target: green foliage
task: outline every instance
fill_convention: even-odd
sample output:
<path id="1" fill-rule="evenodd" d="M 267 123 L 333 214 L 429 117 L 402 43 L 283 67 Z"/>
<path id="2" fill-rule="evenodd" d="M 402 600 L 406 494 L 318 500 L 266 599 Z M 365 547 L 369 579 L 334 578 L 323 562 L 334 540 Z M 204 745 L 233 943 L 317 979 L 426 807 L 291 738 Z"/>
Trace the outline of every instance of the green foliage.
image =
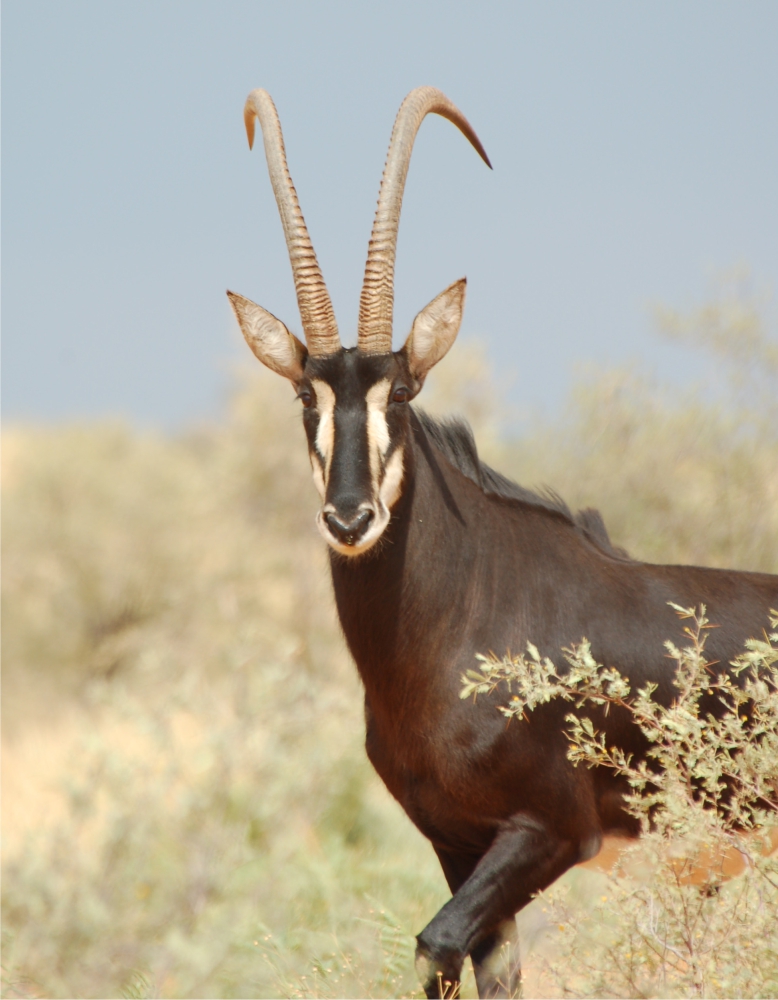
<path id="1" fill-rule="evenodd" d="M 631 791 L 626 798 L 627 809 L 640 821 L 642 837 L 621 869 L 607 881 L 598 906 L 584 910 L 569 902 L 570 885 L 557 885 L 545 895 L 545 903 L 563 929 L 558 946 L 568 960 L 546 965 L 546 977 L 563 996 L 749 996 L 770 997 L 778 991 L 778 857 L 771 857 L 770 828 L 778 825 L 778 631 L 747 643 L 746 651 L 733 662 L 733 674 L 742 676 L 739 685 L 725 669 L 714 675 L 705 657 L 706 632 L 711 626 L 704 611 L 675 607 L 681 617 L 691 620 L 685 648 L 665 643 L 674 663 L 676 696 L 668 707 L 652 699 L 657 686 L 650 684 L 635 692 L 617 670 L 596 664 L 587 641 L 564 651 L 569 670 L 559 670 L 530 644 L 529 654 L 500 660 L 483 658 L 481 669 L 463 677 L 462 697 L 470 697 L 506 685 L 513 696 L 501 710 L 508 718 L 519 718 L 555 696 L 575 703 L 578 712 L 567 715 L 570 759 L 577 765 L 606 767 L 625 779 Z M 625 709 L 648 740 L 647 759 L 635 761 L 598 732 L 585 709 L 588 704 Z M 733 855 L 741 858 L 746 871 L 728 884 Z M 702 701 L 715 695 L 719 704 L 715 715 L 703 710 Z M 772 627 L 778 630 L 778 612 L 773 612 Z"/>

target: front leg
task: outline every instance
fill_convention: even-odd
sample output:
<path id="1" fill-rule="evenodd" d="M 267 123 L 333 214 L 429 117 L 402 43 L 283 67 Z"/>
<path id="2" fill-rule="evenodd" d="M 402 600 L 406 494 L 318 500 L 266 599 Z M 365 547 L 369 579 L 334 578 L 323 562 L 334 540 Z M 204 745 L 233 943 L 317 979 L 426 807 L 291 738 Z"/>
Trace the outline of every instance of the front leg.
<path id="1" fill-rule="evenodd" d="M 482 998 L 516 995 L 520 974 L 514 957 L 515 927 L 509 934 L 506 927 L 517 911 L 529 902 L 535 893 L 545 888 L 578 860 L 578 845 L 556 835 L 538 819 L 523 814 L 514 817 L 504 824 L 491 846 L 446 904 L 417 937 L 416 967 L 428 998 L 457 997 L 464 959 L 469 953 L 473 956 L 479 994 Z M 508 943 L 508 981 L 502 981 L 494 956 L 501 953 Z"/>
<path id="2" fill-rule="evenodd" d="M 518 934 L 515 918 L 511 917 L 502 923 L 475 946 L 470 954 L 473 966 L 479 997 L 492 999 L 518 996 L 521 980 L 521 967 Z M 452 894 L 456 893 L 472 874 L 480 860 L 479 856 L 454 854 L 436 846 L 436 852 Z M 439 985 L 440 993 L 452 988 L 452 984 L 446 985 L 441 978 Z"/>

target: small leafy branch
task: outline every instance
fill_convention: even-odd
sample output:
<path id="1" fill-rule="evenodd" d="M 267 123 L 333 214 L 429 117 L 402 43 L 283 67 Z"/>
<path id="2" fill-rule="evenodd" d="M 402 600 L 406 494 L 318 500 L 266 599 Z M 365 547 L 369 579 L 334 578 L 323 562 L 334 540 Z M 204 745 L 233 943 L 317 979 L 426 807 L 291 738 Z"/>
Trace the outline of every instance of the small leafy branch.
<path id="1" fill-rule="evenodd" d="M 560 670 L 530 642 L 526 654 L 503 658 L 479 656 L 482 667 L 462 675 L 462 699 L 490 693 L 505 684 L 512 697 L 498 709 L 508 718 L 521 717 L 555 697 L 574 702 L 579 711 L 588 703 L 603 707 L 606 715 L 612 705 L 628 711 L 649 742 L 648 759 L 635 762 L 618 747 L 607 745 L 605 733 L 597 732 L 586 714 L 568 714 L 569 757 L 573 762 L 609 768 L 626 778 L 637 794 L 630 799 L 630 807 L 645 819 L 663 799 L 664 793 L 656 792 L 657 783 L 678 785 L 698 806 L 723 808 L 729 827 L 748 828 L 764 825 L 768 818 L 764 811 L 778 813 L 778 778 L 775 772 L 778 746 L 778 631 L 746 642 L 746 650 L 732 663 L 730 672 L 722 670 L 715 675 L 705 656 L 706 634 L 712 627 L 703 604 L 698 610 L 672 605 L 679 617 L 692 623 L 683 629 L 690 643 L 681 649 L 669 640 L 665 645 L 676 666 L 674 682 L 678 693 L 670 706 L 664 706 L 652 698 L 658 686 L 650 682 L 633 694 L 630 683 L 618 670 L 597 664 L 587 640 L 563 650 L 568 669 Z M 771 627 L 778 630 L 778 612 L 771 612 Z M 711 698 L 720 703 L 714 716 Z M 706 695 L 708 712 L 704 712 L 701 704 Z"/>
<path id="2" fill-rule="evenodd" d="M 490 694 L 503 683 L 512 695 L 508 705 L 498 707 L 507 718 L 521 716 L 556 697 L 575 702 L 580 709 L 587 700 L 600 704 L 616 701 L 621 704 L 629 693 L 629 685 L 616 670 L 603 668 L 592 658 L 590 643 L 584 638 L 580 644 L 562 650 L 570 670 L 562 674 L 548 657 L 541 657 L 537 647 L 530 642 L 526 643 L 529 656 L 521 654 L 500 659 L 493 654 L 486 656 L 479 654 L 476 658 L 482 665 L 480 669 L 467 671 L 462 677 L 461 699 L 465 699 L 483 694 Z"/>
<path id="3" fill-rule="evenodd" d="M 674 664 L 675 695 L 669 705 L 655 700 L 656 684 L 647 684 L 635 691 L 618 670 L 597 664 L 587 640 L 564 650 L 565 665 L 558 667 L 529 643 L 526 654 L 506 658 L 480 657 L 480 668 L 463 675 L 461 697 L 477 697 L 505 687 L 511 697 L 498 708 L 508 718 L 526 718 L 537 706 L 558 697 L 576 706 L 567 716 L 568 756 L 576 764 L 610 769 L 626 783 L 625 808 L 639 820 L 644 835 L 631 853 L 648 882 L 628 876 L 624 867 L 610 876 L 603 902 L 584 914 L 571 906 L 562 885 L 542 894 L 562 927 L 560 949 L 569 951 L 570 963 L 556 961 L 547 971 L 557 995 L 582 996 L 773 996 L 778 986 L 778 858 L 771 856 L 770 828 L 778 825 L 778 612 L 771 611 L 771 632 L 749 642 L 727 670 L 706 660 L 706 638 L 712 628 L 703 605 L 698 610 L 671 605 L 685 624 L 686 645 L 664 644 Z M 609 742 L 594 724 L 613 708 L 628 712 L 649 743 L 646 757 L 637 761 Z M 739 858 L 743 876 L 728 884 L 733 856 Z M 572 978 L 558 970 L 579 969 Z"/>

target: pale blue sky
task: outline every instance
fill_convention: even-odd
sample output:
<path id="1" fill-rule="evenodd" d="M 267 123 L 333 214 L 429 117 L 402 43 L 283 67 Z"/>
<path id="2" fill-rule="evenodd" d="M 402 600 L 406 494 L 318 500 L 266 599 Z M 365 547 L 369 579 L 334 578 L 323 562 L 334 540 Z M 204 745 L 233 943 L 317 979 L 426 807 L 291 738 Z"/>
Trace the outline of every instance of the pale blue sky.
<path id="1" fill-rule="evenodd" d="M 300 330 L 290 270 L 260 146 L 249 154 L 242 125 L 242 105 L 248 90 L 263 85 L 276 99 L 286 137 L 290 166 L 346 342 L 353 342 L 363 264 L 387 141 L 398 104 L 412 87 L 426 83 L 441 87 L 472 121 L 495 166 L 490 173 L 449 122 L 429 118 L 422 127 L 409 177 L 399 243 L 394 344 L 401 343 L 416 312 L 453 279 L 468 275 L 468 301 L 462 337 L 484 339 L 497 370 L 514 375 L 513 402 L 559 404 L 577 363 L 611 364 L 634 358 L 683 378 L 690 358 L 653 337 L 649 305 L 657 301 L 689 307 L 706 299 L 716 271 L 748 262 L 759 285 L 778 286 L 778 2 L 425 2 L 328 2 L 3 0 L 3 381 L 6 418 L 56 419 L 111 414 L 171 427 L 219 413 L 234 361 L 246 357 L 223 294 L 227 287 L 249 296 Z"/>

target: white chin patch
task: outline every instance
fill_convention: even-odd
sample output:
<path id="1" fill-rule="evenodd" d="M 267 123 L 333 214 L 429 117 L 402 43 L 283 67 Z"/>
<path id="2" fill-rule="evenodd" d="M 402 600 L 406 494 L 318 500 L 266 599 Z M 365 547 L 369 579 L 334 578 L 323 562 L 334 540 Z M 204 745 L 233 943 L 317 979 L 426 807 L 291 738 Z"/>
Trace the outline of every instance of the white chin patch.
<path id="1" fill-rule="evenodd" d="M 385 530 L 391 518 L 391 508 L 400 497 L 404 465 L 402 448 L 397 448 L 386 465 L 385 473 L 379 492 L 378 502 L 370 507 L 364 504 L 362 509 L 373 509 L 374 517 L 367 532 L 353 545 L 345 545 L 331 532 L 325 518 L 325 509 L 320 510 L 316 517 L 316 523 L 319 531 L 327 543 L 336 551 L 346 556 L 358 556 L 370 549 L 379 539 Z"/>

